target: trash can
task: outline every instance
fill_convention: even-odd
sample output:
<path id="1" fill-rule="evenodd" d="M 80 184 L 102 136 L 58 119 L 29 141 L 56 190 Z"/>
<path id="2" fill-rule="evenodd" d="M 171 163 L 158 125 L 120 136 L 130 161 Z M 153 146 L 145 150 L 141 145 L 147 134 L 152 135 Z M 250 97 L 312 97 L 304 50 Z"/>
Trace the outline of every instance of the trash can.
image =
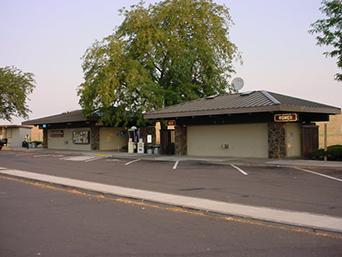
<path id="1" fill-rule="evenodd" d="M 153 153 L 153 145 L 151 144 L 145 144 L 145 152 L 150 155 L 154 154 Z"/>
<path id="2" fill-rule="evenodd" d="M 159 145 L 155 145 L 153 149 L 153 154 L 158 155 L 160 152 L 160 146 Z"/>

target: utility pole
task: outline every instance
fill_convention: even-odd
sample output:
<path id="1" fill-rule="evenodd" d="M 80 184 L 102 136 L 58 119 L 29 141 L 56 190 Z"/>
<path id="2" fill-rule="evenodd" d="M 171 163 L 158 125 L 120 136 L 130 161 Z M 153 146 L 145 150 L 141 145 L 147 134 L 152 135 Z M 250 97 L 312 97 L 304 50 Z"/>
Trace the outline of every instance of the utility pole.
<path id="1" fill-rule="evenodd" d="M 324 123 L 324 161 L 327 161 L 327 123 Z"/>

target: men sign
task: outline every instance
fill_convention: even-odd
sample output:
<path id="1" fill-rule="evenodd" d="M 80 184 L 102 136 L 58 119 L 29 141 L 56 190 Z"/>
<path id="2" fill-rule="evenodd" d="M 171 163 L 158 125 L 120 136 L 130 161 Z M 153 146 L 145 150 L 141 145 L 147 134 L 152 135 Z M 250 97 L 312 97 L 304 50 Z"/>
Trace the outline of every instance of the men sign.
<path id="1" fill-rule="evenodd" d="M 293 122 L 298 121 L 298 114 L 294 113 L 286 113 L 284 114 L 275 114 L 274 117 L 274 121 L 277 122 Z"/>
<path id="2" fill-rule="evenodd" d="M 176 121 L 174 120 L 168 120 L 167 123 L 167 129 L 170 130 L 174 130 L 175 129 Z"/>

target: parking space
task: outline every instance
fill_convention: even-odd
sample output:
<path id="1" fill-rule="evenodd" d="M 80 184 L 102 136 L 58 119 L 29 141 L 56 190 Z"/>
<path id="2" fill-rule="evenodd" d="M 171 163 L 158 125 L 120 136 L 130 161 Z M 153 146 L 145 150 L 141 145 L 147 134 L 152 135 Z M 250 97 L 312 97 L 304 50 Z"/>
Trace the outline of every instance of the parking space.
<path id="1" fill-rule="evenodd" d="M 3 152 L 0 156 L 0 166 L 34 172 L 73 178 L 127 187 L 176 194 L 251 205 L 310 212 L 338 216 L 342 216 L 342 170 L 337 168 L 307 167 L 302 170 L 294 167 L 245 165 L 240 163 L 217 163 L 193 160 L 175 160 L 170 161 L 154 160 L 146 160 L 134 157 L 116 158 L 105 156 L 89 156 L 73 154 L 47 153 L 23 153 Z"/>
<path id="2" fill-rule="evenodd" d="M 304 177 L 309 176 L 313 177 L 318 175 L 322 179 L 327 179 L 334 180 L 337 182 L 342 182 L 342 168 L 312 167 L 289 167 L 277 165 L 267 166 L 236 164 L 233 162 L 219 162 L 221 163 L 216 162 L 192 160 L 173 160 L 168 161 L 155 159 L 156 160 L 148 160 L 134 157 L 114 158 L 110 156 L 102 155 L 81 155 L 73 154 L 47 153 L 41 154 L 37 153 L 7 152 L 2 155 L 3 159 L 14 160 L 19 162 L 28 159 L 32 160 L 34 157 L 37 161 L 52 160 L 64 161 L 83 162 L 96 162 L 97 164 L 100 162 L 105 162 L 111 166 L 123 166 L 119 168 L 124 168 L 130 170 L 143 170 L 156 169 L 160 171 L 171 171 L 185 174 L 193 172 L 198 174 L 202 171 L 207 172 L 211 175 L 215 175 L 215 172 L 219 172 L 223 171 L 227 174 L 235 176 L 238 175 L 250 176 L 256 178 L 284 179 L 293 180 Z M 101 164 L 100 166 L 105 166 L 107 165 Z"/>

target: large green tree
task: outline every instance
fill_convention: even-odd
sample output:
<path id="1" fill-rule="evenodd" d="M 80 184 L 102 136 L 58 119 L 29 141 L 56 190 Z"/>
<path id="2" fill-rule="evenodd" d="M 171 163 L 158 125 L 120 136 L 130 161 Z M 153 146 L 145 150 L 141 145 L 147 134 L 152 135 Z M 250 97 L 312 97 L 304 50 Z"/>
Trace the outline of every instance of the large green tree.
<path id="1" fill-rule="evenodd" d="M 27 104 L 28 99 L 28 95 L 32 92 L 35 86 L 35 82 L 33 78 L 33 74 L 31 73 L 24 72 L 15 67 L 11 67 L 7 66 L 7 67 L 0 68 L 0 119 L 4 119 L 10 121 L 12 120 L 12 117 L 20 117 L 27 118 L 29 111 Z"/>
<path id="2" fill-rule="evenodd" d="M 95 42 L 86 52 L 83 59 L 84 82 L 79 88 L 80 103 L 87 115 L 97 112 L 101 115 L 104 122 L 111 125 L 126 124 L 132 119 L 132 114 L 139 117 L 143 112 L 217 93 L 232 90 L 227 82 L 233 72 L 232 61 L 237 54 L 237 47 L 229 40 L 229 30 L 232 23 L 228 8 L 208 0 L 166 0 L 146 7 L 143 2 L 120 11 L 125 20 L 112 34 L 100 41 Z"/>
<path id="3" fill-rule="evenodd" d="M 331 50 L 324 53 L 325 55 L 330 57 L 337 58 L 337 65 L 339 69 L 342 69 L 342 0 L 324 0 L 320 9 L 322 13 L 326 16 L 324 19 L 320 19 L 311 25 L 311 29 L 310 32 L 313 33 L 318 34 L 316 38 L 317 40 L 317 44 L 321 46 L 326 46 L 331 47 Z M 340 73 L 335 74 L 335 79 L 342 82 L 342 74 Z"/>

